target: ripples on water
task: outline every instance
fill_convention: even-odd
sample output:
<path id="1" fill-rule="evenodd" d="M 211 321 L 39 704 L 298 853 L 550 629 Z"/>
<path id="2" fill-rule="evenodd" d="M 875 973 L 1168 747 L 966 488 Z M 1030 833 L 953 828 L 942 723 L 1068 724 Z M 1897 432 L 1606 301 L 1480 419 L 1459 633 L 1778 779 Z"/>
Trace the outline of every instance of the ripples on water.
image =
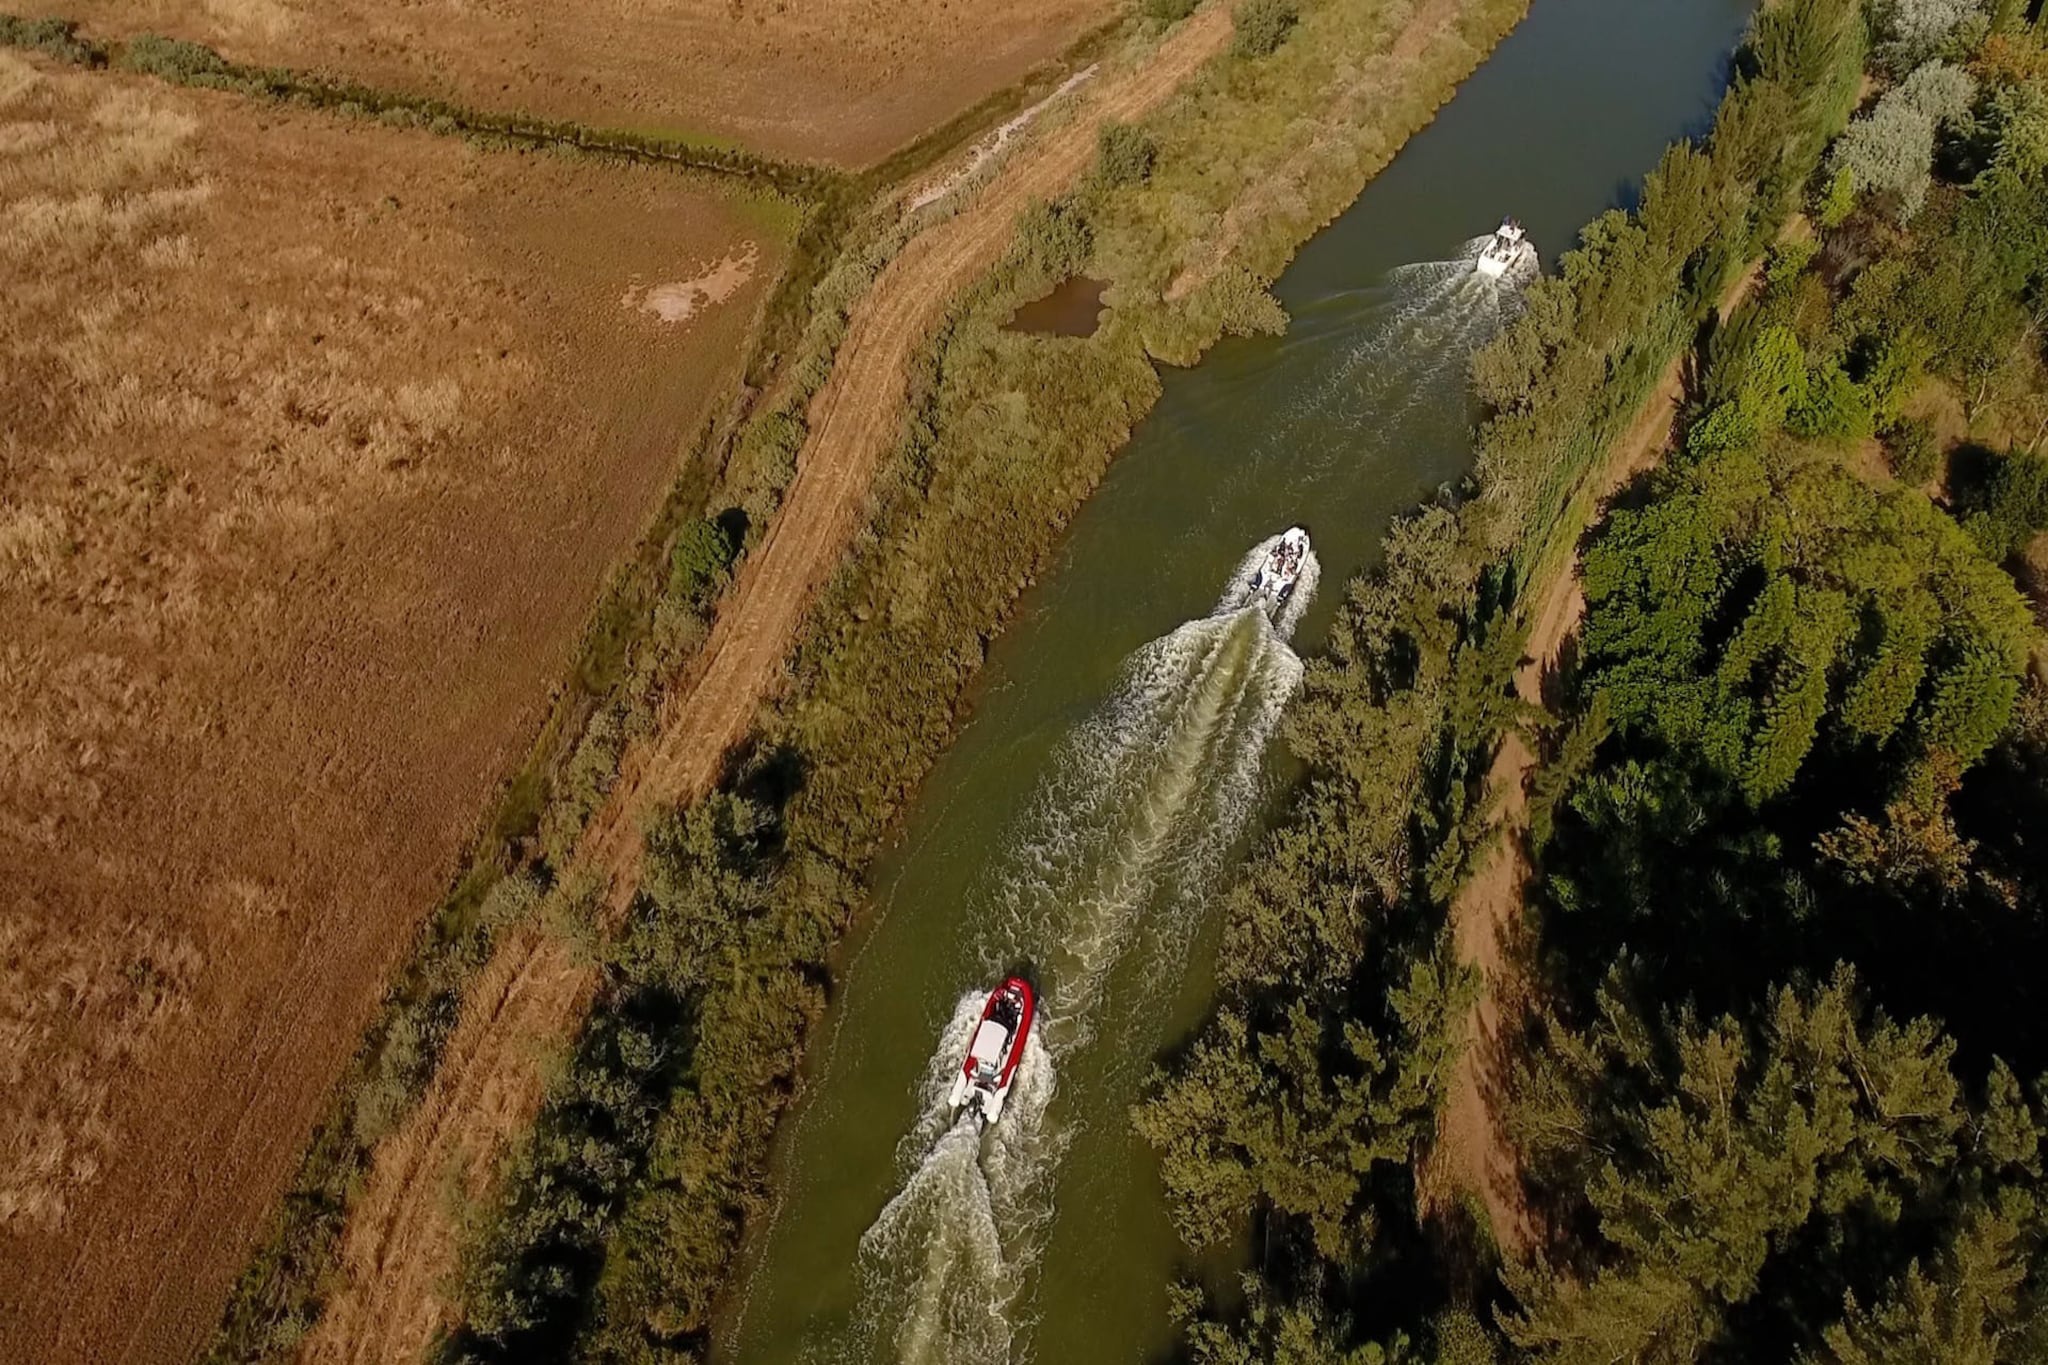
<path id="1" fill-rule="evenodd" d="M 856 1341 L 822 1348 L 813 1359 L 967 1363 L 1007 1361 L 1029 1272 L 1051 1217 L 1056 1170 L 1081 1116 L 1054 1123 L 1048 1111 L 1060 1060 L 1091 1041 L 1105 979 L 1141 940 L 1162 964 L 1177 960 L 1197 925 L 1204 892 L 1257 804 L 1263 753 L 1303 671 L 1285 640 L 1314 593 L 1318 566 L 1312 552 L 1276 622 L 1251 594 L 1250 579 L 1278 539 L 1277 534 L 1249 550 L 1211 612 L 1134 653 L 1112 698 L 1062 744 L 1015 841 L 993 866 L 987 890 L 971 899 L 987 977 L 992 981 L 1021 961 L 1033 965 L 1039 989 L 1039 1014 L 1001 1121 L 983 1134 L 972 1117 L 953 1122 L 947 1103 L 952 1076 L 986 1000 L 983 988 L 962 995 L 925 1068 L 919 1117 L 897 1148 L 899 1190 L 859 1242 L 862 1304 Z M 1164 998 L 1178 978 L 1163 970 L 1144 974 L 1142 991 Z"/>
<path id="2" fill-rule="evenodd" d="M 1411 418 L 1464 409 L 1466 373 L 1473 353 L 1518 313 L 1523 293 L 1539 272 L 1534 256 L 1498 280 L 1479 276 L 1474 264 L 1488 236 L 1468 240 L 1453 259 L 1396 266 L 1339 324 L 1356 335 L 1349 343 L 1322 352 L 1306 375 L 1290 375 L 1291 394 L 1274 419 L 1247 445 L 1245 476 L 1314 484 L 1327 477 L 1336 462 L 1358 462 L 1368 450 L 1404 439 Z"/>
<path id="3" fill-rule="evenodd" d="M 1001 1122 L 983 1133 L 971 1117 L 954 1122 L 947 1103 L 952 1077 L 985 1003 L 985 983 L 962 994 L 925 1068 L 916 1121 L 897 1146 L 897 1191 L 858 1243 L 861 1302 L 851 1340 L 815 1342 L 805 1358 L 821 1364 L 892 1359 L 919 1365 L 996 1365 L 1011 1358 L 1016 1333 L 1028 1325 L 1028 1279 L 1050 1225 L 1059 1162 L 1086 1115 L 1050 1113 L 1060 1062 L 1095 1039 L 1106 979 L 1141 946 L 1154 970 L 1126 974 L 1138 999 L 1118 1000 L 1117 1018 L 1140 1019 L 1166 1002 L 1223 860 L 1258 806 L 1264 752 L 1304 670 L 1287 642 L 1314 593 L 1319 565 L 1311 552 L 1289 603 L 1272 619 L 1248 587 L 1277 535 L 1247 552 L 1212 611 L 1142 648 L 1127 661 L 1114 696 L 1063 743 L 1014 840 L 993 860 L 982 890 L 968 900 L 987 981 L 1028 963 L 1039 989 L 1039 1013 Z M 1336 352 L 1247 454 L 1245 478 L 1278 454 L 1295 463 L 1356 455 L 1363 426 L 1391 436 L 1407 413 L 1461 383 L 1471 353 L 1507 320 L 1536 267 L 1494 282 L 1478 276 L 1472 264 L 1486 238 L 1475 238 L 1456 259 L 1394 269 L 1355 344 Z M 1352 435 L 1328 449 L 1303 449 L 1309 426 Z"/>

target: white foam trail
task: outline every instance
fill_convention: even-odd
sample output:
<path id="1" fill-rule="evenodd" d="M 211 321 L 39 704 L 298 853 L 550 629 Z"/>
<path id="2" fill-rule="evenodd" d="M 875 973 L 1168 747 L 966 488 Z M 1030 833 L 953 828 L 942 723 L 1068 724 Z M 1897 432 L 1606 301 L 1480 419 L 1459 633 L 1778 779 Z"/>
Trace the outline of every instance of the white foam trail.
<path id="1" fill-rule="evenodd" d="M 1268 539 L 1246 555 L 1211 616 L 1192 621 L 1134 654 L 1111 700 L 1068 739 L 1041 789 L 1021 838 L 1004 859 L 995 910 L 1007 929 L 995 940 L 1016 945 L 1045 973 L 1045 996 L 1058 1002 L 1059 1018 L 1046 1037 L 1056 1049 L 1081 1043 L 1103 978 L 1120 958 L 1141 913 L 1193 923 L 1204 887 L 1256 804 L 1264 751 L 1282 712 L 1299 685 L 1302 667 L 1260 605 L 1251 603 L 1248 580 L 1274 542 Z M 1280 619 L 1290 629 L 1313 595 L 1317 566 L 1311 553 Z M 992 952 L 991 972 L 1004 965 Z"/>
<path id="2" fill-rule="evenodd" d="M 981 988 L 960 997 L 918 1086 L 918 1116 L 897 1148 L 900 1189 L 860 1240 L 863 1304 L 853 1358 L 974 1365 L 1007 1361 L 1053 1206 L 1054 1176 L 1080 1117 L 1058 1124 L 1050 1112 L 1060 1060 L 1087 1043 L 1104 981 L 1144 929 L 1154 952 L 1173 961 L 1199 921 L 1205 891 L 1257 805 L 1264 751 L 1303 674 L 1285 639 L 1313 596 L 1319 566 L 1311 552 L 1277 625 L 1250 595 L 1249 580 L 1278 537 L 1252 547 L 1211 612 L 1134 653 L 1112 698 L 1061 747 L 1016 844 L 997 865 L 994 886 L 971 905 L 991 980 L 1022 960 L 1036 968 L 1040 1010 L 1000 1122 L 983 1134 L 972 1119 L 953 1120 L 947 1102 L 954 1073 L 987 997 Z M 1163 971 L 1146 975 L 1156 996 L 1177 982 Z"/>
<path id="3" fill-rule="evenodd" d="M 1442 404 L 1454 383 L 1460 390 L 1469 357 L 1519 311 L 1524 292 L 1541 268 L 1533 252 L 1497 280 L 1479 275 L 1475 263 L 1489 236 L 1466 241 L 1452 259 L 1403 265 L 1388 271 L 1383 283 L 1387 298 L 1352 344 L 1323 362 L 1319 373 L 1297 391 L 1251 449 L 1248 467 L 1282 459 L 1297 472 L 1322 473 L 1336 460 L 1357 458 L 1355 431 L 1392 431 L 1411 413 L 1427 405 Z M 1310 431 L 1334 431 L 1340 439 L 1316 441 Z M 1331 413 L 1350 416 L 1351 421 L 1328 422 Z"/>
<path id="4" fill-rule="evenodd" d="M 984 1132 L 973 1117 L 954 1118 L 947 1103 L 953 1076 L 985 1004 L 984 992 L 962 995 L 920 1082 L 920 1118 L 898 1147 L 901 1187 L 859 1241 L 866 1339 L 856 1344 L 860 1360 L 892 1355 L 904 1362 L 999 1362 L 1009 1358 L 1014 1308 L 1051 1209 L 1044 1169 L 1064 1148 L 1044 1131 L 1048 1106 L 1055 1089 L 1055 1066 L 1038 1027 L 1030 1035 L 999 1124 Z M 1006 1257 L 1006 1243 L 1025 1253 Z"/>
<path id="5" fill-rule="evenodd" d="M 1252 579 L 1282 538 L 1281 532 L 1253 546 L 1239 563 L 1211 614 L 1212 618 L 1231 615 L 1253 604 Z M 1292 592 L 1274 620 L 1274 631 L 1281 642 L 1290 639 L 1303 613 L 1313 600 L 1320 576 L 1319 560 L 1311 547 L 1305 555 Z"/>

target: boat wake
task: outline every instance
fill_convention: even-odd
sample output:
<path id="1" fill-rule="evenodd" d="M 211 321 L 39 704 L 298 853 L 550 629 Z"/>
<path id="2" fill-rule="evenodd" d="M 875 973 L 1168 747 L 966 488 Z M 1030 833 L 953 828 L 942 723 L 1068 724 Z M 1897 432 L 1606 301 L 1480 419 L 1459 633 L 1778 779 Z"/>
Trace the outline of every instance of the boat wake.
<path id="1" fill-rule="evenodd" d="M 1002 1121 L 984 1131 L 972 1114 L 956 1114 L 947 1100 L 957 1062 L 979 1020 L 986 996 L 979 991 L 962 995 L 920 1082 L 920 1117 L 896 1149 L 900 1188 L 858 1243 L 863 1305 L 857 1353 L 837 1358 L 918 1362 L 998 1362 L 1009 1359 L 1014 1308 L 1023 1290 L 1028 1260 L 1017 1249 L 1035 1246 L 1052 1210 L 1041 1168 L 1057 1151 L 1044 1140 L 1044 1119 L 1056 1083 L 1053 1059 L 1035 1033 L 1029 1038 Z"/>
<path id="2" fill-rule="evenodd" d="M 983 1132 L 973 1116 L 954 1117 L 946 1098 L 987 996 L 984 989 L 962 995 L 926 1066 L 918 1117 L 897 1148 L 900 1187 L 859 1242 L 862 1302 L 856 1341 L 833 1359 L 1005 1362 L 1028 1304 L 1030 1274 L 1051 1219 L 1058 1166 L 1082 1119 L 1049 1113 L 1060 1062 L 1093 1038 L 1106 979 L 1138 951 L 1154 969 L 1132 974 L 1151 999 L 1119 1001 L 1118 1018 L 1141 1016 L 1179 982 L 1176 971 L 1219 867 L 1257 807 L 1265 749 L 1303 673 L 1286 640 L 1314 593 L 1317 565 L 1311 550 L 1286 604 L 1271 613 L 1249 584 L 1278 537 L 1249 551 L 1211 612 L 1134 653 L 1112 698 L 1063 743 L 1016 839 L 969 910 L 980 925 L 985 977 L 1031 963 L 1039 985 L 1040 1011 L 1001 1121 Z"/>
<path id="3" fill-rule="evenodd" d="M 1411 417 L 1460 409 L 1470 357 L 1520 311 L 1522 295 L 1540 270 L 1533 253 L 1496 279 L 1481 275 L 1476 264 L 1491 236 L 1471 238 L 1451 259 L 1402 265 L 1389 271 L 1372 293 L 1375 301 L 1360 320 L 1355 339 L 1319 362 L 1319 370 L 1301 386 L 1249 452 L 1247 477 L 1268 477 L 1267 469 L 1284 469 L 1302 479 L 1325 475 L 1336 462 L 1360 459 L 1362 432 L 1380 440 L 1399 440 Z"/>

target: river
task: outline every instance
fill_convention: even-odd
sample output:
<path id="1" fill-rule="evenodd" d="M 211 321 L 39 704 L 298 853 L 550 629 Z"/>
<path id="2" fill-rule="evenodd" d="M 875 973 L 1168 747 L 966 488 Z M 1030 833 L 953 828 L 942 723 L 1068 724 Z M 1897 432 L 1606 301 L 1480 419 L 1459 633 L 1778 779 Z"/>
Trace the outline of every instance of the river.
<path id="1" fill-rule="evenodd" d="M 1371 565 L 1389 520 L 1469 468 L 1472 409 L 1464 383 L 1469 353 L 1514 305 L 1517 284 L 1478 281 L 1464 257 L 1505 211 L 1518 215 L 1548 259 L 1601 209 L 1627 202 L 1668 141 L 1707 127 L 1749 7 L 1745 0 L 1535 0 L 1530 16 L 1338 221 L 1308 244 L 1275 288 L 1293 320 L 1283 337 L 1221 343 L 1197 369 L 1167 374 L 1163 398 L 1073 525 L 1059 555 L 992 652 L 973 719 L 927 780 L 898 842 L 875 868 L 873 910 L 846 945 L 835 1002 L 806 1059 L 807 1093 L 780 1140 L 777 1214 L 750 1246 L 741 1289 L 720 1331 L 720 1359 L 741 1362 L 1150 1361 L 1172 1347 L 1165 1288 L 1189 1267 L 1166 1219 L 1153 1161 L 1126 1121 L 1154 1057 L 1201 1019 L 1212 978 L 1218 885 L 1283 785 L 1271 735 L 1302 668 L 1289 646 L 1320 640 L 1345 580 Z M 1024 969 L 1038 982 L 1044 1012 L 1004 1119 L 985 1136 L 947 1122 L 942 1093 L 982 995 L 1007 971 Z M 1295 522 L 1312 531 L 1326 593 L 1302 590 L 1277 622 L 1243 603 L 1243 578 L 1260 542 Z"/>

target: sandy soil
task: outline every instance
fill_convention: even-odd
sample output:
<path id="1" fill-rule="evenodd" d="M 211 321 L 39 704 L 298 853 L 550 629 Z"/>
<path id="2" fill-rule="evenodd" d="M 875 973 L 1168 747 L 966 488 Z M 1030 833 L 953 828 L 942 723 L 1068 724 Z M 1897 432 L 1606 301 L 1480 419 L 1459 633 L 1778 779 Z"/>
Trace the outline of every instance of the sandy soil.
<path id="1" fill-rule="evenodd" d="M 0 55 L 0 412 L 0 896 L 0 1359 L 28 1362 L 187 1361 L 205 1340 L 382 988 L 441 892 L 493 788 L 520 756 L 590 612 L 607 568 L 642 532 L 702 414 L 735 382 L 739 357 L 784 250 L 785 214 L 729 203 L 672 174 L 509 154 Z M 628 291 L 701 278 L 736 258 L 759 263 L 753 278 L 674 325 L 620 302 Z"/>
<path id="2" fill-rule="evenodd" d="M 311 69 L 499 111 L 519 111 L 619 128 L 693 135 L 737 143 L 777 157 L 859 166 L 872 163 L 1016 80 L 1116 13 L 1118 0 L 495 0 L 481 5 L 472 0 L 22 0 L 25 14 L 79 18 L 94 32 L 116 37 L 151 31 L 207 43 L 239 60 Z"/>
<path id="3" fill-rule="evenodd" d="M 867 491 L 879 463 L 899 434 L 908 365 L 954 294 L 1000 257 L 1018 212 L 1070 185 L 1092 162 L 1101 121 L 1136 119 L 1160 103 L 1231 38 L 1228 11 L 1214 7 L 1178 27 L 1150 61 L 1134 70 L 1105 71 L 1077 92 L 1076 115 L 1018 153 L 968 208 L 909 242 L 857 306 L 831 377 L 812 404 L 810 437 L 799 457 L 798 473 L 768 536 L 747 560 L 688 681 L 660 717 L 655 738 L 629 753 L 620 782 L 586 837 L 580 863 L 609 882 L 615 905 L 630 895 L 638 875 L 642 821 L 648 812 L 699 795 L 714 781 L 723 758 L 751 730 L 758 708 L 783 677 L 783 665 L 813 594 L 845 553 L 864 517 Z M 520 941 L 491 965 L 492 1001 L 466 1013 L 427 1102 L 400 1136 L 380 1147 L 363 1203 L 344 1238 L 348 1275 L 329 1310 L 348 1330 L 321 1324 L 305 1359 L 365 1362 L 411 1359 L 448 1310 L 440 1291 L 455 1264 L 456 1242 L 442 1195 L 447 1171 L 487 1171 L 500 1144 L 536 1112 L 544 1080 L 539 1060 L 570 1035 L 588 1002 L 595 976 L 559 941 Z"/>
<path id="4" fill-rule="evenodd" d="M 1449 917 L 1460 957 L 1481 971 L 1484 985 L 1468 1022 L 1468 1043 L 1459 1061 L 1420 1184 L 1425 1204 L 1441 1207 L 1460 1192 L 1477 1196 L 1487 1213 L 1494 1240 L 1509 1259 L 1525 1259 L 1536 1247 L 1536 1229 L 1520 1183 L 1518 1163 L 1501 1127 L 1505 1055 L 1503 1021 L 1519 1014 L 1523 989 L 1509 944 L 1520 925 L 1524 889 L 1532 873 L 1527 847 L 1527 783 L 1537 759 L 1519 734 L 1507 735 L 1486 778 L 1487 798 L 1497 802 L 1497 841 L 1454 900 Z M 1513 680 L 1518 697 L 1533 704 L 1546 704 L 1549 685 L 1586 611 L 1576 555 L 1548 580 L 1534 587 L 1534 608 L 1524 659 Z M 1682 356 L 1672 362 L 1635 421 L 1588 480 L 1597 522 L 1608 500 L 1632 479 L 1656 466 L 1669 446 L 1684 394 Z M 1760 260 L 1728 288 L 1718 305 L 1724 319 L 1749 294 L 1761 272 Z"/>

